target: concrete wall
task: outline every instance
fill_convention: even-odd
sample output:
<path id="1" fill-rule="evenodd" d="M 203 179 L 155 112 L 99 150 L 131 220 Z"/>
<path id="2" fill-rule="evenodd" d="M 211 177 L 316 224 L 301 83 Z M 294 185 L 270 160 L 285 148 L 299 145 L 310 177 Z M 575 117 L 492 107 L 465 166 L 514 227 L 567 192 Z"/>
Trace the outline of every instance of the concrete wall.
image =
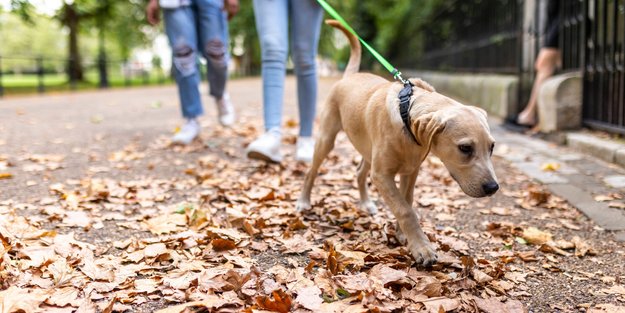
<path id="1" fill-rule="evenodd" d="M 445 95 L 467 104 L 477 106 L 483 108 L 491 115 L 503 118 L 515 117 L 519 109 L 519 104 L 517 103 L 518 85 L 518 77 L 514 75 L 482 74 L 451 73 L 418 71 L 411 72 L 406 72 L 406 77 L 418 77 L 423 79 L 435 87 L 438 92 Z"/>
<path id="2" fill-rule="evenodd" d="M 582 113 L 582 74 L 579 72 L 573 72 L 554 76 L 548 79 L 541 85 L 538 95 L 538 118 L 540 131 L 547 133 L 562 130 L 577 129 L 581 127 Z"/>
<path id="3" fill-rule="evenodd" d="M 514 117 L 526 104 L 518 104 L 518 77 L 514 75 L 482 74 L 452 73 L 416 71 L 407 73 L 409 77 L 420 77 L 435 87 L 438 92 L 460 101 L 466 104 L 478 106 L 486 110 L 490 115 L 505 119 Z M 545 81 L 538 92 L 538 106 L 539 130 L 546 133 L 563 130 L 576 129 L 581 126 L 582 102 L 582 74 L 577 72 L 553 76 Z"/>

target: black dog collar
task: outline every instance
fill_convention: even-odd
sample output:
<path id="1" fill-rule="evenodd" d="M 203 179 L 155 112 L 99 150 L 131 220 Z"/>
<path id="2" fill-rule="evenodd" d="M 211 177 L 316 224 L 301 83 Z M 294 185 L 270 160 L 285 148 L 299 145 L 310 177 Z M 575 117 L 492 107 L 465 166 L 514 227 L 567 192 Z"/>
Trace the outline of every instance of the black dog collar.
<path id="1" fill-rule="evenodd" d="M 400 115 L 404 124 L 406 130 L 410 136 L 418 146 L 420 144 L 411 130 L 410 123 L 410 116 L 409 112 L 410 106 L 410 99 L 412 95 L 412 89 L 414 86 L 410 81 L 406 80 L 403 89 L 399 93 L 399 98 L 400 102 L 399 107 Z"/>

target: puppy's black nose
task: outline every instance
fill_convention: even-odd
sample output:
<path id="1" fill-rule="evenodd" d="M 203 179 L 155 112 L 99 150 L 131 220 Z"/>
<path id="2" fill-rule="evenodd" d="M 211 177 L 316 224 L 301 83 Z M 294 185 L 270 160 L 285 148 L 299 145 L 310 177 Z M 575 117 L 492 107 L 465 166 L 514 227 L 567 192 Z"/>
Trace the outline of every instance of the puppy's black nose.
<path id="1" fill-rule="evenodd" d="M 495 181 L 491 181 L 482 185 L 483 190 L 487 196 L 488 194 L 489 196 L 493 194 L 499 189 L 499 185 Z"/>

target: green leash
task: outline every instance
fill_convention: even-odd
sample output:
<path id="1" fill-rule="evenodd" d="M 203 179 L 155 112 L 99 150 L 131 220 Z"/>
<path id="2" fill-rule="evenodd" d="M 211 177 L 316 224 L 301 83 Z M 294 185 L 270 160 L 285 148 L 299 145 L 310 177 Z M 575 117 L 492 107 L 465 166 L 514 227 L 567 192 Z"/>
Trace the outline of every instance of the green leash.
<path id="1" fill-rule="evenodd" d="M 340 15 L 337 11 L 324 0 L 317 0 L 317 1 L 327 13 L 331 15 L 334 19 L 340 22 L 343 26 L 345 28 L 358 38 L 362 45 L 366 47 L 369 51 L 392 75 L 394 79 L 400 80 L 404 86 L 398 96 L 399 100 L 399 112 L 405 127 L 405 131 L 409 136 L 417 145 L 421 145 L 415 135 L 411 130 L 410 111 L 411 104 L 410 100 L 413 93 L 412 90 L 413 84 L 408 80 L 404 79 L 401 75 L 402 73 L 393 66 L 372 47 L 359 36 Z"/>
<path id="2" fill-rule="evenodd" d="M 394 79 L 400 80 L 404 85 L 409 84 L 409 81 L 401 77 L 402 73 L 393 66 L 382 56 L 356 33 L 335 9 L 324 0 L 316 0 L 328 14 L 338 21 L 348 30 L 359 39 L 359 40 L 380 63 L 393 75 Z"/>

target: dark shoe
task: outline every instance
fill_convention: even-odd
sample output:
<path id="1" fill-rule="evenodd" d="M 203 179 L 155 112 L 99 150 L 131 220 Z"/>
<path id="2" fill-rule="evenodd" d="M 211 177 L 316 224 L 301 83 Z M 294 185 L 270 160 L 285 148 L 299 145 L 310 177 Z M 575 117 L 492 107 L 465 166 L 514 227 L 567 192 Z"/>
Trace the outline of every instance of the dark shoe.
<path id="1" fill-rule="evenodd" d="M 512 132 L 520 133 L 524 133 L 532 126 L 520 124 L 517 121 L 517 116 L 516 116 L 512 118 L 506 118 L 501 126 L 505 129 Z"/>

